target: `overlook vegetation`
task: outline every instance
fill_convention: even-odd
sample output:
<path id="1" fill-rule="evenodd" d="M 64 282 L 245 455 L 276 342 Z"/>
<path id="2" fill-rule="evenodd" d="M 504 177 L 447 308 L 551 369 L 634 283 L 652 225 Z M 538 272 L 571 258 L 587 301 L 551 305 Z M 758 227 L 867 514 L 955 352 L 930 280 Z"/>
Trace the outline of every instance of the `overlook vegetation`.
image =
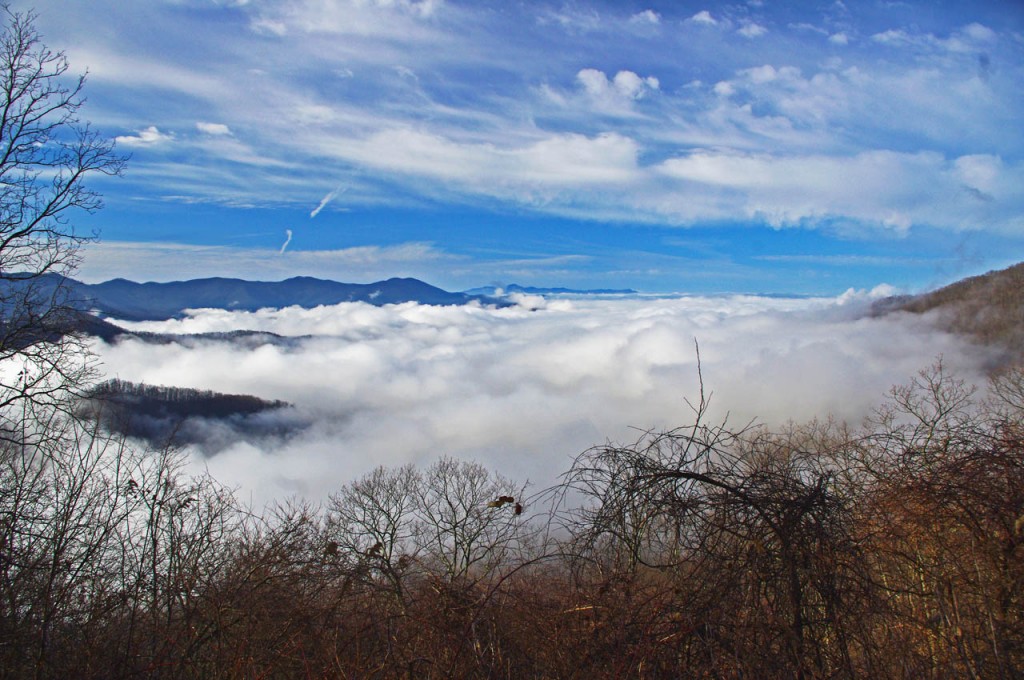
<path id="1" fill-rule="evenodd" d="M 210 477 L 186 475 L 174 451 L 134 449 L 84 419 L 60 414 L 7 433 L 2 450 L 2 561 L 0 567 L 0 677 L 534 677 L 881 677 L 885 678 L 1018 677 L 1024 667 L 1024 372 L 1015 369 L 995 380 L 985 400 L 938 365 L 897 389 L 863 428 L 819 421 L 777 430 L 705 422 L 705 403 L 696 405 L 689 425 L 647 434 L 633 444 L 600 446 L 581 454 L 556 488 L 533 492 L 476 464 L 443 458 L 427 468 L 380 468 L 338 490 L 323 507 L 288 501 L 262 513 L 248 509 Z"/>

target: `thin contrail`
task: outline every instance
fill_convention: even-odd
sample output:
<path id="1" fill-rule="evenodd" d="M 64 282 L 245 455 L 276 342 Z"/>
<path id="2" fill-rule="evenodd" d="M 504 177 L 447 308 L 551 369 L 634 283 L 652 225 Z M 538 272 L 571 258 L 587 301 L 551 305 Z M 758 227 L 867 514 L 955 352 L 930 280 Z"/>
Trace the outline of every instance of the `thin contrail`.
<path id="1" fill-rule="evenodd" d="M 330 202 L 340 193 L 341 193 L 347 189 L 340 186 L 329 193 L 321 200 L 319 204 L 310 214 L 310 218 L 315 218 L 323 209 Z"/>
<path id="2" fill-rule="evenodd" d="M 287 236 L 286 240 L 283 244 L 280 249 L 279 254 L 284 254 L 287 247 L 292 239 L 293 232 L 289 229 L 286 229 L 286 236 Z"/>

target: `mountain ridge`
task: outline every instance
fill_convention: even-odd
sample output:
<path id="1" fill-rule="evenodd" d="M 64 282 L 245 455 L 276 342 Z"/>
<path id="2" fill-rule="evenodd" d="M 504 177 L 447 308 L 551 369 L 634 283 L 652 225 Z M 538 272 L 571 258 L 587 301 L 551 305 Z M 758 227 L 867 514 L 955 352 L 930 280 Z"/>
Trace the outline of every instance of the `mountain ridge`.
<path id="1" fill-rule="evenodd" d="M 410 302 L 431 305 L 461 305 L 475 303 L 496 306 L 507 306 L 511 303 L 486 296 L 447 291 L 411 277 L 395 277 L 368 284 L 346 283 L 306 276 L 293 277 L 280 281 L 251 281 L 237 278 L 213 277 L 167 282 L 136 282 L 121 278 L 90 284 L 53 274 L 44 284 L 51 292 L 63 288 L 68 302 L 77 309 L 93 311 L 104 317 L 135 321 L 149 321 L 179 318 L 189 309 L 208 308 L 242 311 L 298 306 L 306 308 L 350 302 L 362 302 L 377 306 Z M 6 283 L 10 286 L 18 285 L 18 278 L 11 278 Z"/>
<path id="2" fill-rule="evenodd" d="M 936 317 L 936 325 L 944 330 L 967 336 L 983 345 L 999 347 L 1005 351 L 1010 362 L 1024 360 L 1024 262 L 1003 269 L 990 271 L 984 274 L 964 278 L 934 290 L 916 295 L 894 296 L 875 302 L 871 310 L 872 315 L 877 316 L 898 312 L 917 314 L 933 313 Z"/>
<path id="3" fill-rule="evenodd" d="M 507 295 L 511 294 L 550 295 L 636 295 L 637 291 L 633 289 L 574 289 L 562 287 L 546 287 L 524 286 L 514 283 L 506 286 L 486 286 L 468 289 L 464 293 L 473 295 L 496 296 L 500 294 Z"/>

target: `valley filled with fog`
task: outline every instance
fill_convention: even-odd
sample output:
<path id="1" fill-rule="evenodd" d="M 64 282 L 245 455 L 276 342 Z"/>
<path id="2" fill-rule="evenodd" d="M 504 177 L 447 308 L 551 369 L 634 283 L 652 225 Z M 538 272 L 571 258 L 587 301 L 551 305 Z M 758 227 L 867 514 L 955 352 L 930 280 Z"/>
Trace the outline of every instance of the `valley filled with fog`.
<path id="1" fill-rule="evenodd" d="M 300 424 L 288 434 L 234 438 L 210 431 L 218 446 L 191 449 L 192 464 L 239 491 L 241 499 L 258 505 L 296 495 L 316 501 L 378 465 L 428 464 L 445 455 L 477 462 L 540 489 L 553 483 L 576 455 L 595 444 L 635 441 L 644 429 L 664 429 L 690 422 L 700 387 L 695 341 L 699 344 L 701 370 L 713 417 L 739 426 L 752 419 L 771 424 L 831 416 L 857 423 L 882 401 L 892 384 L 904 382 L 942 355 L 944 363 L 970 381 L 984 383 L 982 368 L 989 356 L 958 337 L 935 330 L 927 316 L 897 314 L 873 319 L 867 313 L 873 294 L 851 292 L 837 298 L 802 299 L 743 296 L 596 299 L 549 299 L 520 297 L 515 307 L 342 304 L 311 309 L 291 308 L 253 312 L 194 310 L 185 319 L 155 322 L 116 322 L 129 330 L 176 334 L 220 333 L 248 329 L 285 337 L 252 343 L 201 338 L 154 345 L 130 338 L 116 344 L 94 343 L 105 376 L 154 385 L 188 387 L 290 402 L 295 407 L 267 417 Z"/>

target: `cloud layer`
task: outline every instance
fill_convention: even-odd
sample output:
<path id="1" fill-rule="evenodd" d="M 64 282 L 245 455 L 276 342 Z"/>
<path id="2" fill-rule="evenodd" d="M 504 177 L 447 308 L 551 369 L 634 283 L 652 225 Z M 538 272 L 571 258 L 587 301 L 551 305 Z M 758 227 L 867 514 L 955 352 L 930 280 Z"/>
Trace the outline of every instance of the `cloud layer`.
<path id="1" fill-rule="evenodd" d="M 180 321 L 126 325 L 142 329 L 187 333 L 241 329 L 264 330 L 299 338 L 295 343 L 244 350 L 219 342 L 155 346 L 133 342 L 97 347 L 108 373 L 124 379 L 289 400 L 312 426 L 294 440 L 237 444 L 208 459 L 197 455 L 196 462 L 259 503 L 294 493 L 317 499 L 378 464 L 426 463 L 442 455 L 478 460 L 506 474 L 544 485 L 552 483 L 576 453 L 606 441 L 633 441 L 640 429 L 669 427 L 688 421 L 685 399 L 696 400 L 698 380 L 694 339 L 699 340 L 704 382 L 713 393 L 713 415 L 740 424 L 754 417 L 773 423 L 834 415 L 856 422 L 877 405 L 890 385 L 903 381 L 940 355 L 972 379 L 983 356 L 968 350 L 959 339 L 931 330 L 921 318 L 865 319 L 858 314 L 865 295 L 852 293 L 834 301 L 732 297 L 620 300 L 531 300 L 540 310 L 403 305 L 378 308 L 362 304 L 246 313 L 206 310 Z"/>
<path id="2" fill-rule="evenodd" d="M 194 3 L 157 3 L 111 12 L 111 32 L 91 31 L 97 8 L 69 10 L 61 21 L 74 38 L 73 61 L 91 70 L 94 114 L 107 126 L 124 130 L 117 142 L 136 149 L 134 186 L 143 193 L 230 203 L 314 205 L 341 183 L 352 188 L 345 200 L 364 207 L 400 191 L 421 199 L 494 204 L 598 220 L 633 214 L 638 220 L 671 225 L 730 219 L 803 226 L 840 219 L 904 229 L 909 225 L 1013 231 L 1021 228 L 1024 140 L 1014 132 L 1022 111 L 1018 94 L 1024 82 L 1024 14 L 990 2 L 934 14 L 933 25 L 918 25 L 913 7 L 853 12 L 840 3 L 783 14 L 762 3 L 676 12 L 642 9 L 626 12 L 587 3 L 559 8 L 528 4 L 499 14 L 470 2 L 255 0 L 213 10 Z M 970 158 L 985 158 L 989 167 L 988 190 L 958 176 L 957 168 Z M 721 173 L 685 171 L 697 163 L 739 173 L 739 180 L 723 183 Z M 42 1 L 39 13 L 65 12 Z M 123 104 L 125 87 L 132 90 L 132 105 Z"/>
<path id="3" fill-rule="evenodd" d="M 81 217 L 83 233 L 99 230 L 113 249 L 148 240 L 175 258 L 178 279 L 222 273 L 195 267 L 188 257 L 197 246 L 279 252 L 285 228 L 295 232 L 286 254 L 319 249 L 331 255 L 353 247 L 387 249 L 422 242 L 459 257 L 464 276 L 453 276 L 448 260 L 435 260 L 420 276 L 442 287 L 471 287 L 500 281 L 470 275 L 494 270 L 495 259 L 541 262 L 576 257 L 562 269 L 527 264 L 495 279 L 551 286 L 635 288 L 650 291 L 694 290 L 695 281 L 679 272 L 737 270 L 742 277 L 699 289 L 837 293 L 848 285 L 869 286 L 884 280 L 916 288 L 947 280 L 934 273 L 952 260 L 980 260 L 972 274 L 1024 258 L 1024 140 L 1019 123 L 1024 116 L 1024 6 L 997 0 L 962 3 L 746 3 L 623 5 L 593 0 L 484 4 L 465 0 L 278 0 L 154 2 L 15 0 L 13 9 L 34 9 L 47 44 L 67 50 L 73 72 L 89 71 L 83 117 L 133 155 L 124 178 L 94 178 L 108 206 L 98 215 Z M 858 276 L 836 282 L 825 266 L 769 267 L 753 256 L 893 257 L 902 252 L 934 261 L 912 274 L 899 268 L 846 267 Z M 691 239 L 687 263 L 669 263 L 682 239 Z M 90 263 L 88 250 L 84 265 L 111 278 L 127 273 Z M 310 274 L 295 257 L 285 275 Z"/>

